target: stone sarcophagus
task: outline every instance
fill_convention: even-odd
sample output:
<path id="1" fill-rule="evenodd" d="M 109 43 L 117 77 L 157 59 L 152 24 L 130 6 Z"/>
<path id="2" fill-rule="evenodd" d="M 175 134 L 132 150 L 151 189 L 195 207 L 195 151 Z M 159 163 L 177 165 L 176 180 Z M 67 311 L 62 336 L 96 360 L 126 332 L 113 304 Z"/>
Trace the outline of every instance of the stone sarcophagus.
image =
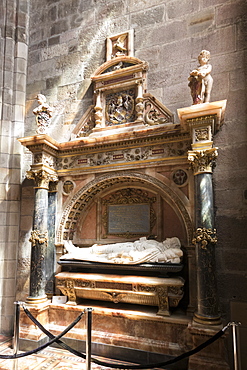
<path id="1" fill-rule="evenodd" d="M 183 296 L 183 292 L 184 280 L 180 277 L 166 277 L 164 278 L 148 276 L 119 275 L 92 273 L 68 272 L 66 271 L 56 274 L 57 283 L 57 287 L 64 295 L 68 296 L 68 300 L 67 304 L 71 305 L 75 305 L 83 299 L 89 299 L 119 303 L 127 303 L 151 306 L 158 306 L 158 315 L 166 316 L 170 315 L 170 307 L 177 307 Z"/>

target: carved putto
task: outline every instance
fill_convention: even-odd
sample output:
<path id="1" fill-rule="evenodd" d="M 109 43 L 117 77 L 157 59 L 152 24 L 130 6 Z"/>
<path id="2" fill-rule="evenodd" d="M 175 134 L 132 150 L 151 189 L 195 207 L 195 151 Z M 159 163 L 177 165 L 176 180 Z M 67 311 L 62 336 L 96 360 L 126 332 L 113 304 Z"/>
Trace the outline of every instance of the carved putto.
<path id="1" fill-rule="evenodd" d="M 188 79 L 189 81 L 188 87 L 189 86 L 191 90 L 191 95 L 193 100 L 193 104 L 197 104 L 209 102 L 213 83 L 213 79 L 211 75 L 212 66 L 209 64 L 210 56 L 210 52 L 206 50 L 202 50 L 198 57 L 199 64 L 198 68 L 191 71 Z"/>
<path id="2" fill-rule="evenodd" d="M 46 102 L 46 98 L 43 94 L 38 94 L 36 98 L 39 104 L 39 106 L 33 110 L 33 112 L 36 116 L 36 120 L 38 128 L 37 128 L 36 132 L 39 134 L 43 134 L 47 133 L 48 126 L 50 125 L 53 109 L 53 108 L 49 106 Z"/>

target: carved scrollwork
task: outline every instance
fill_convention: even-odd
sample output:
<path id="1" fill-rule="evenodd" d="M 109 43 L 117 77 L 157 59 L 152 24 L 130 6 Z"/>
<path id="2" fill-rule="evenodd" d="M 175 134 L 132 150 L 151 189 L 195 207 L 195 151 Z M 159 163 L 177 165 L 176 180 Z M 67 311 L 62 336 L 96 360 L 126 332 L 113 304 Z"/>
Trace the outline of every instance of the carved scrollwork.
<path id="1" fill-rule="evenodd" d="M 38 230 L 34 230 L 31 232 L 31 236 L 29 240 L 31 242 L 32 246 L 34 246 L 38 243 L 39 244 L 45 244 L 46 248 L 47 247 L 48 239 L 48 231 L 46 231 L 42 232 Z"/>
<path id="2" fill-rule="evenodd" d="M 108 296 L 112 302 L 117 303 L 121 302 L 122 300 L 126 295 L 125 293 L 109 292 L 101 292 L 104 294 Z"/>
<path id="3" fill-rule="evenodd" d="M 168 117 L 163 114 L 148 100 L 149 101 L 145 101 L 145 113 L 144 118 L 145 122 L 149 125 L 156 125 L 169 122 L 170 121 L 169 117 Z"/>
<path id="4" fill-rule="evenodd" d="M 192 239 L 192 243 L 195 244 L 199 244 L 201 248 L 206 250 L 209 243 L 213 244 L 217 244 L 216 229 L 213 229 L 213 231 L 210 227 L 209 229 L 205 228 L 197 228 L 194 238 Z"/>
<path id="5" fill-rule="evenodd" d="M 188 151 L 188 160 L 190 161 L 192 168 L 194 171 L 194 173 L 212 172 L 212 168 L 216 159 L 218 155 L 217 148 L 209 148 L 211 149 L 201 150 Z"/>

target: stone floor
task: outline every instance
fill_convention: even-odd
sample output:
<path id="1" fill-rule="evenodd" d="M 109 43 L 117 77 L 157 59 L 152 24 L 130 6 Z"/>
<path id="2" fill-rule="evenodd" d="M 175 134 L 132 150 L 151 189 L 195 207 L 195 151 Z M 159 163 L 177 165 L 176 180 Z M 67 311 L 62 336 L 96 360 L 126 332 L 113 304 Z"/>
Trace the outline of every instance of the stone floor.
<path id="1" fill-rule="evenodd" d="M 0 359 L 0 370 L 52 370 L 50 369 L 59 370 L 70 370 L 68 369 L 79 370 L 86 369 L 86 365 L 85 360 L 73 355 L 69 352 L 61 349 L 53 348 L 50 347 L 36 354 L 21 358 L 17 360 L 7 359 Z M 13 355 L 12 344 L 11 339 L 0 335 L 0 355 Z M 92 370 L 108 370 L 112 367 L 105 367 L 97 365 L 92 362 L 91 367 Z M 124 365 L 125 363 L 120 361 L 98 358 L 107 362 Z"/>

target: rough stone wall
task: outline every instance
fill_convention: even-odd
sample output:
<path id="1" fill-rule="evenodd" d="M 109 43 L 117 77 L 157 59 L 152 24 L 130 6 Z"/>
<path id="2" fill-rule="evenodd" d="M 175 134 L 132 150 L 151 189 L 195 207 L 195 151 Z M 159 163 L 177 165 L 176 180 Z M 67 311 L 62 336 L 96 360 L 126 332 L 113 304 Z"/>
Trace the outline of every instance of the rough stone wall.
<path id="1" fill-rule="evenodd" d="M 220 149 L 214 176 L 216 208 L 216 218 L 219 242 L 216 249 L 220 306 L 223 316 L 229 317 L 229 300 L 234 299 L 247 301 L 246 274 L 245 262 L 247 253 L 245 246 L 247 210 L 247 186 L 246 149 L 247 138 L 246 125 L 246 1 L 216 0 L 165 0 L 115 0 L 45 0 L 41 3 L 37 0 L 30 0 L 30 39 L 28 59 L 27 94 L 25 136 L 34 135 L 36 128 L 32 110 L 37 104 L 34 97 L 40 92 L 47 96 L 48 103 L 55 108 L 49 135 L 60 141 L 67 140 L 80 117 L 78 112 L 83 111 L 91 104 L 92 92 L 90 85 L 90 76 L 98 66 L 105 61 L 105 37 L 134 28 L 135 56 L 149 62 L 148 91 L 153 94 L 175 114 L 177 108 L 185 107 L 192 104 L 188 83 L 188 74 L 197 64 L 197 57 L 202 48 L 210 51 L 214 82 L 211 101 L 228 99 L 224 126 L 214 139 L 216 144 Z"/>
<path id="2" fill-rule="evenodd" d="M 16 269 L 19 228 L 20 206 L 21 162 L 21 155 L 22 151 L 21 146 L 17 141 L 18 137 L 23 136 L 24 130 L 25 97 L 26 81 L 27 53 L 27 49 L 28 2 L 24 0 L 18 2 L 14 0 L 3 0 L 0 5 L 0 293 L 0 324 L 1 332 L 9 333 L 12 329 L 13 323 L 14 302 L 16 293 Z"/>

